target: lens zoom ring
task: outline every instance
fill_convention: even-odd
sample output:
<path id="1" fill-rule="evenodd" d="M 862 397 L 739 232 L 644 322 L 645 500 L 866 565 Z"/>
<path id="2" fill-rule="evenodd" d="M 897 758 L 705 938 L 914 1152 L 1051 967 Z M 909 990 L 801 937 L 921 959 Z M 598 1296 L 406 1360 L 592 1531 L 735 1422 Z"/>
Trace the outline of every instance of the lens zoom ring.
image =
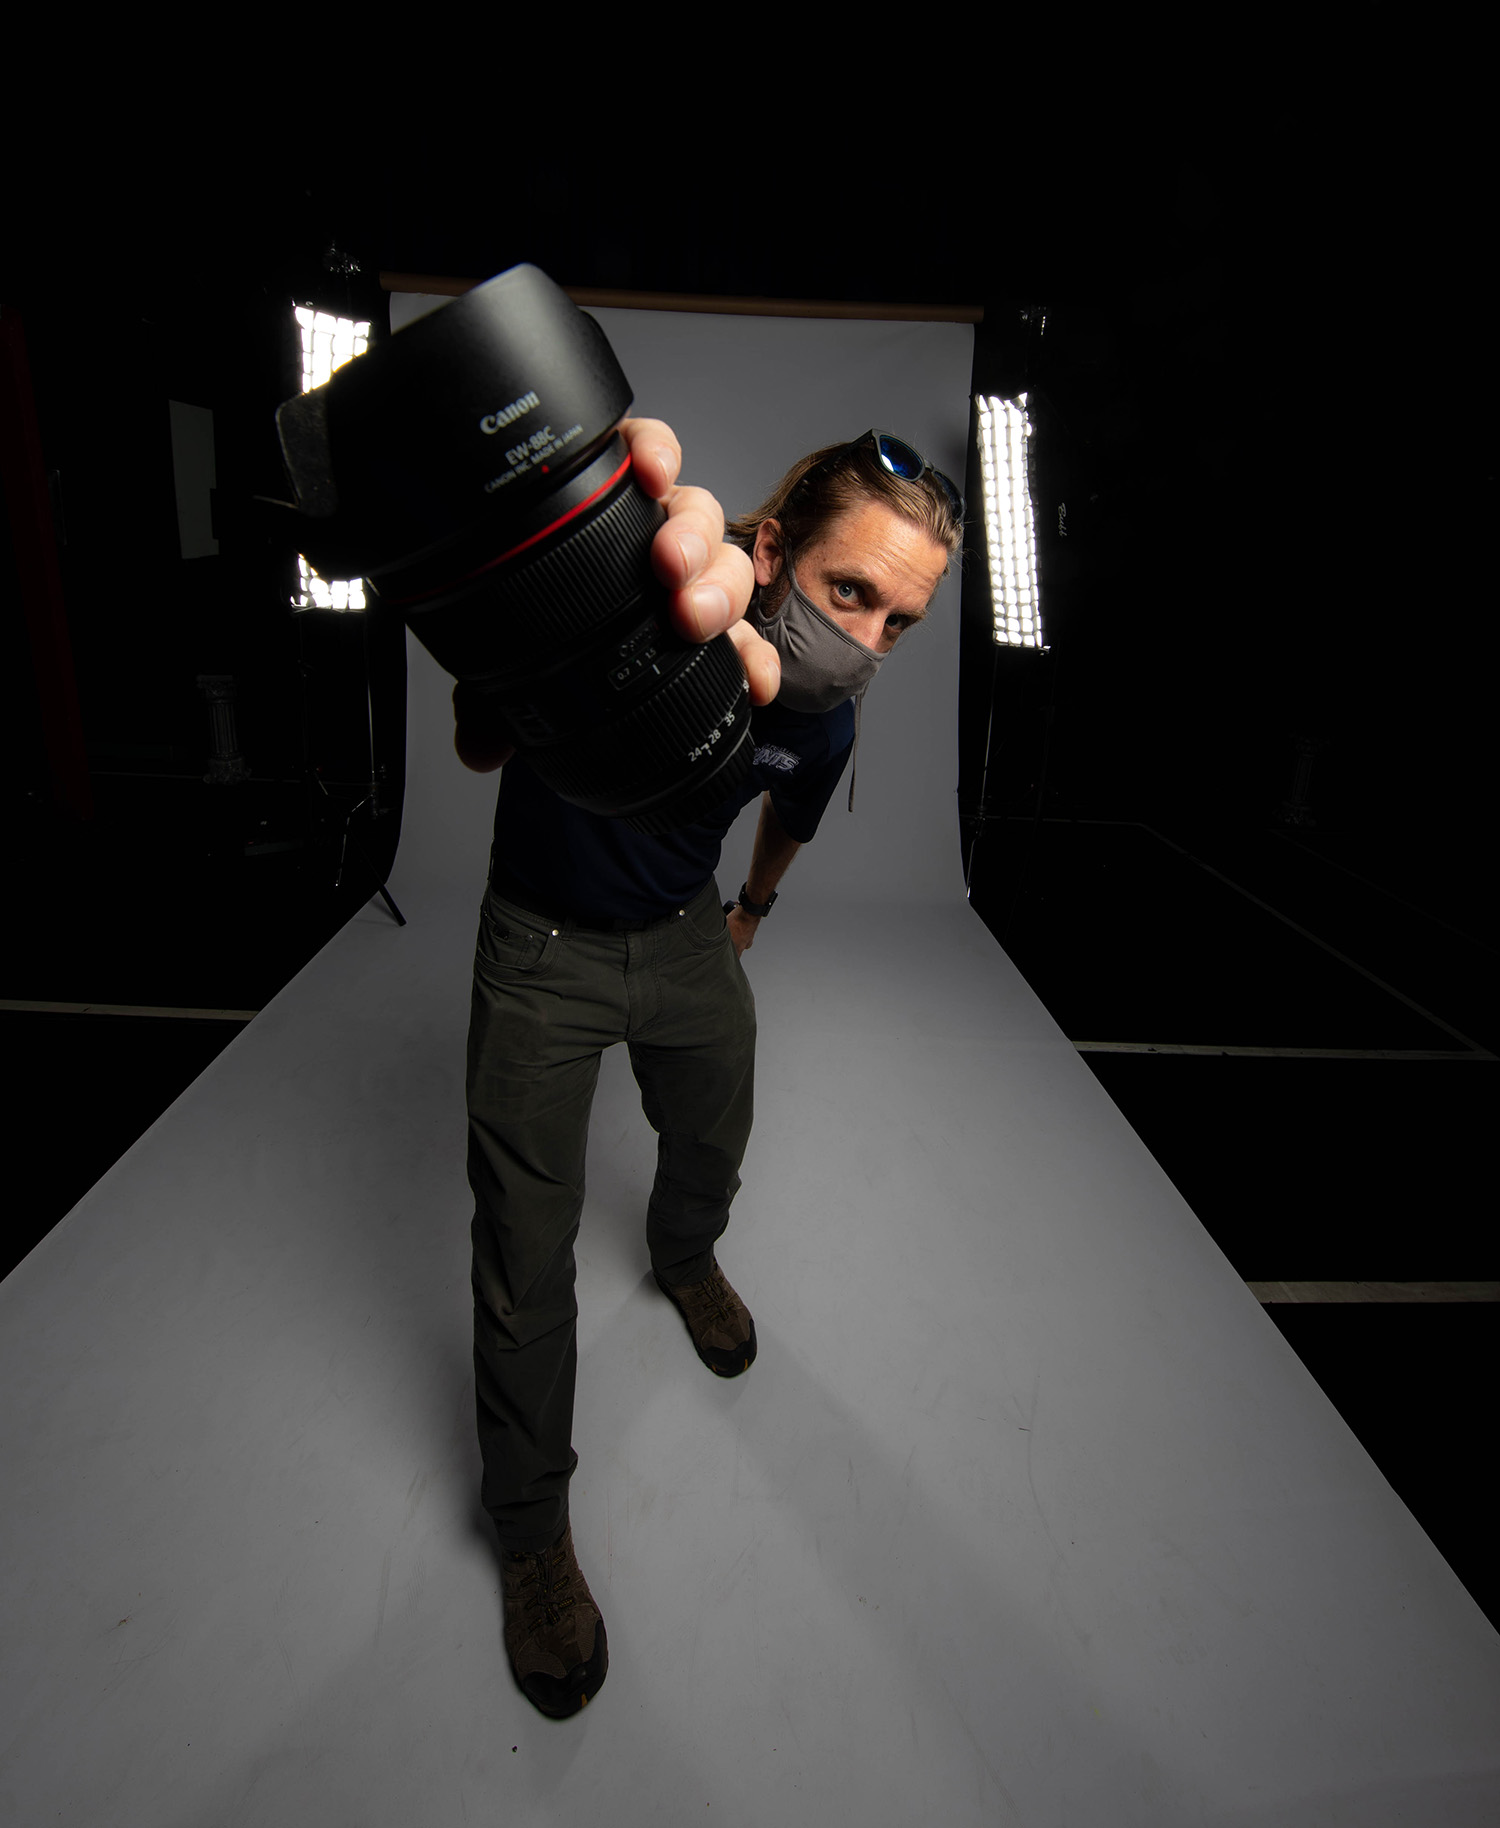
<path id="1" fill-rule="evenodd" d="M 694 784 L 637 811 L 621 815 L 621 822 L 631 829 L 649 835 L 662 835 L 701 821 L 721 808 L 741 787 L 753 770 L 755 742 L 752 726 L 747 722 L 740 734 L 731 739 L 735 746 L 716 763 L 713 773 Z"/>
<path id="2" fill-rule="evenodd" d="M 536 773 L 562 797 L 585 806 L 603 794 L 617 804 L 641 803 L 674 782 L 684 782 L 684 769 L 708 771 L 749 718 L 750 707 L 744 671 L 735 646 L 722 634 L 699 648 L 651 697 L 586 741 L 575 739 L 556 748 L 526 749 L 526 759 Z M 721 721 L 732 718 L 732 724 L 694 764 L 687 759 Z"/>

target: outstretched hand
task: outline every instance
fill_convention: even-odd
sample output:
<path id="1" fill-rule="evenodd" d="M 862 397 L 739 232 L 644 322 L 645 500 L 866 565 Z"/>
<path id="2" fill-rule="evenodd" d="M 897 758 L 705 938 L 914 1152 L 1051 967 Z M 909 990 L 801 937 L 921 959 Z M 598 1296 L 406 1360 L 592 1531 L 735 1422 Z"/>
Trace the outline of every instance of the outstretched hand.
<path id="1" fill-rule="evenodd" d="M 715 497 L 702 487 L 674 485 L 682 460 L 681 444 L 666 423 L 653 419 L 623 419 L 618 427 L 629 448 L 637 481 L 648 496 L 665 504 L 668 518 L 654 538 L 651 550 L 652 570 L 668 593 L 672 624 L 685 639 L 702 643 L 726 632 L 738 651 L 747 676 L 752 704 L 763 705 L 774 700 L 780 685 L 780 662 L 775 649 L 743 621 L 754 587 L 753 566 L 747 553 L 723 541 L 725 514 Z M 460 681 L 454 686 L 455 750 L 466 766 L 478 772 L 492 772 L 517 752 L 504 726 L 484 717 L 483 706 Z"/>

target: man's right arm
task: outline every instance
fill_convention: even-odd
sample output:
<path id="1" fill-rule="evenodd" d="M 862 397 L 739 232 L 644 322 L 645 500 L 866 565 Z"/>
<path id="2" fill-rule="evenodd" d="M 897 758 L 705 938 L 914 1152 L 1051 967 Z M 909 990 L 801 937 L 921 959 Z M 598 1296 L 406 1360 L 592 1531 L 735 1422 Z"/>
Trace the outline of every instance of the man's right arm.
<path id="1" fill-rule="evenodd" d="M 486 773 L 495 771 L 515 754 L 515 744 L 507 726 L 494 707 L 495 701 L 480 698 L 465 681 L 460 680 L 455 685 L 452 697 L 455 717 L 454 747 L 459 758 L 466 767 L 476 772 Z"/>

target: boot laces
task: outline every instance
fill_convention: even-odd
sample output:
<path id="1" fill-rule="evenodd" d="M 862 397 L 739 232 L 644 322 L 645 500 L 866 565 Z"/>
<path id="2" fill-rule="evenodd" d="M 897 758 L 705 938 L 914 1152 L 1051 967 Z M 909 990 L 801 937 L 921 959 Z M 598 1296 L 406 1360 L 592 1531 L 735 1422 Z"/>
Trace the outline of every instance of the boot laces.
<path id="1" fill-rule="evenodd" d="M 734 1316 L 721 1275 L 717 1271 L 704 1282 L 685 1291 L 685 1298 L 689 1304 L 697 1309 L 700 1318 L 707 1319 L 712 1315 L 729 1324 L 733 1322 Z"/>
<path id="2" fill-rule="evenodd" d="M 520 1579 L 527 1616 L 534 1622 L 539 1616 L 549 1625 L 556 1625 L 564 1614 L 576 1607 L 576 1598 L 570 1581 L 558 1582 L 565 1569 L 565 1539 L 550 1550 L 526 1557 L 528 1564 Z"/>

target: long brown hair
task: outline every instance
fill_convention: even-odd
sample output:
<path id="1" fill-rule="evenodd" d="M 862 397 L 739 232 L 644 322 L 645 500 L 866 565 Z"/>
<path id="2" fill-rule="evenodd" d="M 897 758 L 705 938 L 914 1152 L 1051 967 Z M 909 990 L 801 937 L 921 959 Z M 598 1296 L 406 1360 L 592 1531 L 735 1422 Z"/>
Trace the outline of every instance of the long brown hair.
<path id="1" fill-rule="evenodd" d="M 948 552 L 950 560 L 963 549 L 963 528 L 942 487 L 927 473 L 915 482 L 894 476 L 881 465 L 872 443 L 849 448 L 835 443 L 798 459 L 759 507 L 725 524 L 725 540 L 752 555 L 760 523 L 773 518 L 780 528 L 779 546 L 784 560 L 795 566 L 801 553 L 819 540 L 839 517 L 872 501 L 887 506 Z"/>

